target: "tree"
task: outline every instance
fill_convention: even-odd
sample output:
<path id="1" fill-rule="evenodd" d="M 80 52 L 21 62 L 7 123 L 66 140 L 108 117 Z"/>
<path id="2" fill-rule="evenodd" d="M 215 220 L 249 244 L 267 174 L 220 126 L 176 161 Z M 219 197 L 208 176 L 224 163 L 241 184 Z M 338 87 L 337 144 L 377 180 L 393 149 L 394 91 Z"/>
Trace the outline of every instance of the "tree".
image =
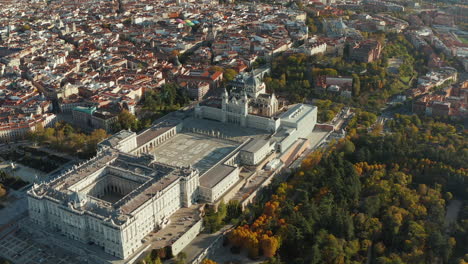
<path id="1" fill-rule="evenodd" d="M 218 263 L 214 261 L 207 258 L 206 258 L 200 263 L 203 264 L 216 264 Z"/>
<path id="2" fill-rule="evenodd" d="M 226 81 L 230 81 L 233 80 L 238 73 L 233 69 L 225 69 L 224 72 L 223 76 Z"/>
<path id="3" fill-rule="evenodd" d="M 336 69 L 330 68 L 326 68 L 322 69 L 318 68 L 314 68 L 312 72 L 312 74 L 314 77 L 322 75 L 329 76 L 338 76 L 338 71 Z"/>
<path id="4" fill-rule="evenodd" d="M 332 120 L 335 116 L 335 112 L 334 112 L 331 110 L 325 110 L 327 111 L 323 111 L 321 116 L 321 120 L 324 122 L 328 122 Z"/>
<path id="5" fill-rule="evenodd" d="M 343 146 L 343 150 L 345 153 L 346 154 L 350 154 L 354 152 L 356 148 L 355 147 L 354 143 L 353 142 L 349 140 L 345 140 Z"/>
<path id="6" fill-rule="evenodd" d="M 10 264 L 12 263 L 7 260 L 3 259 L 2 259 L 0 256 L 0 264 Z"/>
<path id="7" fill-rule="evenodd" d="M 44 128 L 42 124 L 39 124 L 35 126 L 34 131 L 29 132 L 28 134 L 28 138 L 35 143 L 39 143 L 43 142 L 44 138 Z"/>
<path id="8" fill-rule="evenodd" d="M 359 76 L 356 74 L 352 74 L 353 81 L 352 92 L 353 96 L 358 96 L 360 95 L 360 91 L 361 87 L 360 80 Z"/>
<path id="9" fill-rule="evenodd" d="M 149 255 L 146 255 L 143 261 L 142 262 L 142 263 L 149 264 L 154 264 L 151 257 L 151 254 L 147 254 Z"/>
<path id="10" fill-rule="evenodd" d="M 20 32 L 24 32 L 30 30 L 31 30 L 31 26 L 27 24 L 23 24 L 25 25 L 21 25 L 19 29 Z"/>
<path id="11" fill-rule="evenodd" d="M 320 249 L 318 244 L 314 244 L 314 246 L 312 248 L 311 262 L 309 263 L 313 264 L 317 264 L 321 263 L 322 259 L 322 257 Z"/>
<path id="12" fill-rule="evenodd" d="M 344 241 L 337 238 L 331 234 L 327 234 L 326 230 L 321 230 L 317 239 L 320 244 L 322 249 L 321 253 L 322 257 L 322 261 L 325 263 L 344 263 L 345 256 L 344 247 L 343 249 Z"/>
<path id="13" fill-rule="evenodd" d="M 182 252 L 181 252 L 177 254 L 176 260 L 176 264 L 185 264 L 187 260 L 187 256 L 186 253 Z"/>
<path id="14" fill-rule="evenodd" d="M 158 257 L 157 257 L 154 262 L 154 264 L 163 264 L 160 258 Z"/>
<path id="15" fill-rule="evenodd" d="M 4 197 L 7 193 L 7 191 L 3 184 L 0 184 L 0 198 Z"/>
<path id="16" fill-rule="evenodd" d="M 86 147 L 84 151 L 87 155 L 92 155 L 96 152 L 97 144 L 103 140 L 108 136 L 104 129 L 97 129 L 92 132 L 86 139 Z M 80 136 L 75 136 L 74 138 L 78 137 L 78 143 L 80 143 L 80 137 L 82 137 L 82 135 L 78 135 Z"/>
<path id="17" fill-rule="evenodd" d="M 370 196 L 365 198 L 363 202 L 363 210 L 370 216 L 376 216 L 379 211 L 381 206 L 381 202 L 379 196 L 375 195 L 376 196 Z"/>
<path id="18" fill-rule="evenodd" d="M 264 256 L 269 258 L 273 257 L 276 253 L 276 252 L 279 247 L 279 243 L 278 239 L 274 237 L 270 237 L 267 235 L 263 235 L 263 236 L 260 242 L 261 247 L 263 251 Z"/>
<path id="19" fill-rule="evenodd" d="M 390 257 L 381 257 L 377 258 L 377 263 L 380 264 L 406 264 L 399 256 L 395 254 L 391 254 Z"/>
<path id="20" fill-rule="evenodd" d="M 86 137 L 84 134 L 80 133 L 73 133 L 69 135 L 70 143 L 69 145 L 70 149 L 80 150 L 83 149 L 86 143 Z M 105 138 L 104 136 L 103 140 Z"/>
<path id="21" fill-rule="evenodd" d="M 46 128 L 43 135 L 44 135 L 44 139 L 47 141 L 51 141 L 52 140 L 55 133 L 55 132 L 54 128 L 48 127 L 50 128 Z"/>
<path id="22" fill-rule="evenodd" d="M 264 264 L 284 264 L 279 257 L 273 257 L 268 260 L 264 262 L 261 263 Z"/>
<path id="23" fill-rule="evenodd" d="M 119 113 L 118 117 L 118 121 L 120 125 L 121 129 L 137 130 L 136 129 L 138 120 L 137 119 L 134 115 L 127 110 L 123 110 Z"/>
<path id="24" fill-rule="evenodd" d="M 468 230 L 468 210 L 462 209 L 454 231 L 447 231 L 444 221 L 446 202 L 452 195 L 458 199 L 465 199 L 466 195 L 462 190 L 468 189 L 468 185 L 464 180 L 468 175 L 466 171 L 467 144 L 464 133 L 457 134 L 453 128 L 447 125 L 414 117 L 397 115 L 385 127 L 392 133 L 373 134 L 362 128 L 375 122 L 376 115 L 362 111 L 357 111 L 353 126 L 361 128 L 356 135 L 337 142 L 330 149 L 317 151 L 304 159 L 302 167 L 290 175 L 287 183 L 277 184 L 277 188 L 270 188 L 271 196 L 265 195 L 246 210 L 241 224 L 228 235 L 229 240 L 234 246 L 247 249 L 252 258 L 262 252 L 265 256 L 272 255 L 271 238 L 277 238 L 279 243 L 276 255 L 292 263 L 322 263 L 327 264 L 346 263 L 355 264 L 368 262 L 368 253 L 372 254 L 371 262 L 386 264 L 423 263 L 434 259 L 442 263 L 467 262 L 462 258 Z M 317 104 L 326 109 L 333 109 L 332 101 L 318 100 Z"/>
<path id="25" fill-rule="evenodd" d="M 446 192 L 444 196 L 445 200 L 450 201 L 448 200 L 452 200 L 453 196 L 454 195 L 450 192 Z"/>
<path id="26" fill-rule="evenodd" d="M 222 202 L 221 200 L 216 212 L 213 208 L 208 208 L 203 219 L 205 228 L 209 233 L 213 233 L 221 229 L 224 223 L 224 219 L 226 218 L 227 214 L 227 207 L 223 200 Z"/>
<path id="27" fill-rule="evenodd" d="M 130 18 L 126 18 L 123 22 L 124 25 L 128 27 L 129 26 L 131 25 L 132 19 Z"/>
<path id="28" fill-rule="evenodd" d="M 309 24 L 309 30 L 311 34 L 313 34 L 317 33 L 318 29 L 317 26 L 316 26 L 313 24 Z"/>
<path id="29" fill-rule="evenodd" d="M 108 136 L 105 130 L 101 129 L 96 129 L 91 133 L 89 141 L 93 144 L 97 144 L 98 143 L 104 139 Z"/>
<path id="30" fill-rule="evenodd" d="M 166 259 L 168 256 L 168 249 L 166 248 L 156 248 L 158 249 L 153 249 L 150 254 L 151 254 L 151 259 Z"/>
<path id="31" fill-rule="evenodd" d="M 242 213 L 242 207 L 238 200 L 231 200 L 227 205 L 227 209 L 226 218 L 229 219 L 229 220 L 238 218 Z"/>
<path id="32" fill-rule="evenodd" d="M 77 131 L 72 127 L 70 125 L 63 122 L 58 122 L 55 126 L 44 129 L 41 127 L 37 127 L 36 130 L 29 133 L 28 138 L 39 143 L 50 143 L 49 147 L 62 152 L 78 155 L 83 158 L 88 158 L 95 154 L 97 144 L 108 136 L 106 132 L 102 129 L 95 130 L 89 135 Z"/>

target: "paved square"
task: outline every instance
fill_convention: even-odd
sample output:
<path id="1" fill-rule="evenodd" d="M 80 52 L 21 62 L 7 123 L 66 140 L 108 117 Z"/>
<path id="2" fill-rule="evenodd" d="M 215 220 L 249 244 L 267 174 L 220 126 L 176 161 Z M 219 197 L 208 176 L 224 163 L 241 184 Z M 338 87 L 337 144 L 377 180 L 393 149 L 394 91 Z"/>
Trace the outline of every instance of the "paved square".
<path id="1" fill-rule="evenodd" d="M 38 243 L 29 238 L 28 234 L 22 231 L 18 231 L 3 237 L 0 241 L 0 254 L 1 256 L 11 260 L 16 264 L 76 264 L 83 263 L 77 257 L 47 245 Z"/>
<path id="2" fill-rule="evenodd" d="M 235 149 L 240 143 L 234 141 L 212 137 L 205 135 L 194 133 L 184 133 L 177 134 L 177 135 L 154 149 L 154 154 L 157 161 L 175 166 L 186 166 L 191 165 L 199 170 L 201 175 L 202 174 Z"/>

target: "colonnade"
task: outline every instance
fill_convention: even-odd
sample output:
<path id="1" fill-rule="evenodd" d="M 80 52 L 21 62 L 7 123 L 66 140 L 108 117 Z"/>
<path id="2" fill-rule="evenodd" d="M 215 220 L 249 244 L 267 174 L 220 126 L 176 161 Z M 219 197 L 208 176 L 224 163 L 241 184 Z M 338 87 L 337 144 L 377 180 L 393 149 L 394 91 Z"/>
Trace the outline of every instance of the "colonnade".
<path id="1" fill-rule="evenodd" d="M 140 155 L 144 153 L 148 153 L 157 146 L 163 143 L 173 137 L 177 134 L 175 126 L 168 131 L 156 137 L 142 146 L 137 149 L 133 152 L 137 155 Z"/>
<path id="2" fill-rule="evenodd" d="M 138 183 L 110 175 L 109 175 L 99 182 L 90 190 L 88 194 L 100 199 L 107 194 L 112 193 L 116 193 L 124 196 L 132 191 L 138 187 Z"/>

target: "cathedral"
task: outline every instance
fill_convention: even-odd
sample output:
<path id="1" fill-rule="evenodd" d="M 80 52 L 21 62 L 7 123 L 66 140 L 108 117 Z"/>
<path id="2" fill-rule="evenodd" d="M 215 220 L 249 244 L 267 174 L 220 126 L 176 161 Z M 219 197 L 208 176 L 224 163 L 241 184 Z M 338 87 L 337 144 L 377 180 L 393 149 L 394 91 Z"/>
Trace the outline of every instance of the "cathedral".
<path id="1" fill-rule="evenodd" d="M 278 100 L 275 95 L 266 93 L 266 88 L 265 83 L 261 81 L 261 76 L 250 73 L 241 73 L 231 83 L 232 88 L 230 94 L 224 89 L 221 96 L 221 104 L 217 107 L 204 106 L 199 105 L 194 109 L 197 117 L 217 120 L 222 122 L 235 124 L 244 127 L 248 127 L 275 132 L 278 127 L 275 117 L 281 109 L 280 109 Z"/>

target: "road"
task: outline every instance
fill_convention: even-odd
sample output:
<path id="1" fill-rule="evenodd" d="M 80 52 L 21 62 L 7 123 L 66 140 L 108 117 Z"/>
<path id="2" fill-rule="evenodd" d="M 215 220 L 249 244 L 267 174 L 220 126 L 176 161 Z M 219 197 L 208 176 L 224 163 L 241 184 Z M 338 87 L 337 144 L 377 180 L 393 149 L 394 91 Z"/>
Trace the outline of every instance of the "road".
<path id="1" fill-rule="evenodd" d="M 455 224 L 457 222 L 458 216 L 461 210 L 462 206 L 462 202 L 459 200 L 451 200 L 447 206 L 447 209 L 445 219 L 445 224 L 448 231 L 454 223 Z"/>

